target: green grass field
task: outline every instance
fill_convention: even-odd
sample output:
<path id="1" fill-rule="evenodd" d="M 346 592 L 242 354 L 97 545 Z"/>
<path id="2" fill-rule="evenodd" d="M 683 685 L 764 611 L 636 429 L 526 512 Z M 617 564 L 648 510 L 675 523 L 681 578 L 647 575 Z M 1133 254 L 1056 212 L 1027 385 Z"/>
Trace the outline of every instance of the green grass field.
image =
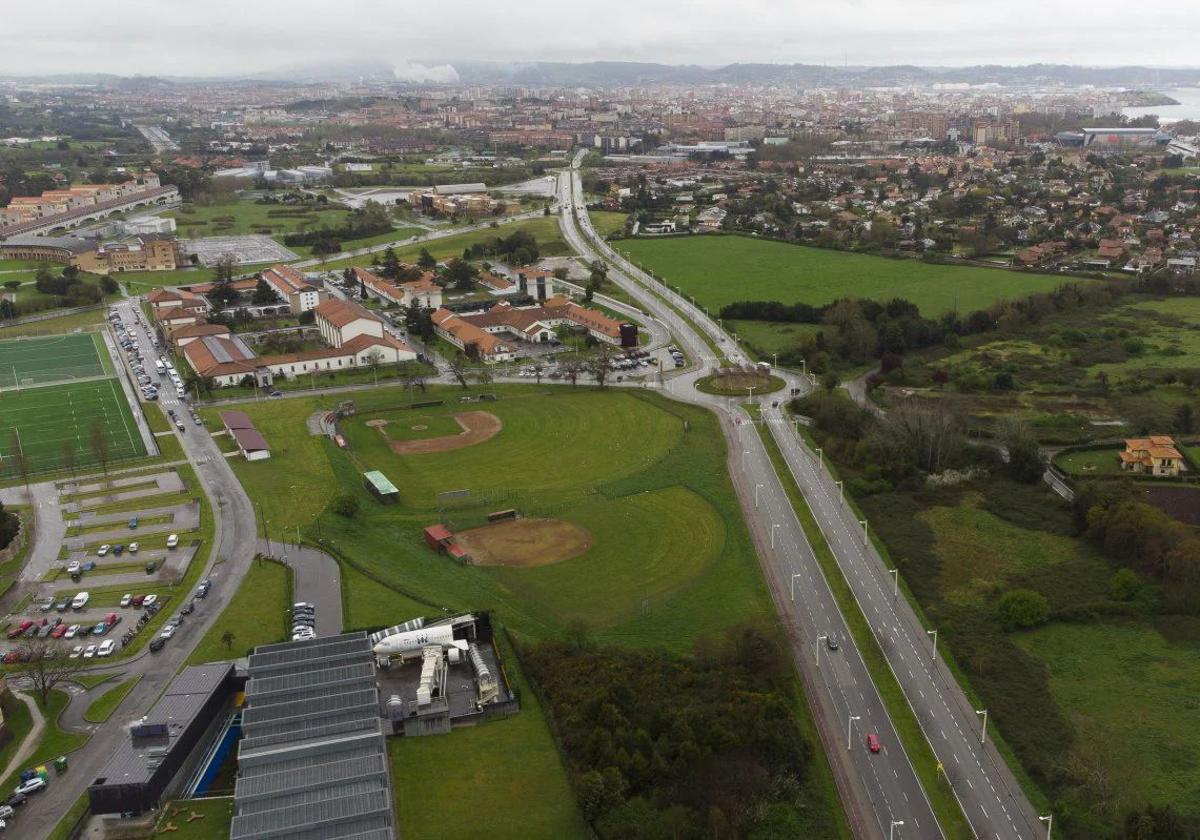
<path id="1" fill-rule="evenodd" d="M 431 388 L 425 399 L 445 398 L 446 408 L 404 409 L 408 393 L 397 388 L 355 393 L 358 413 L 343 423 L 348 452 L 306 432 L 304 418 L 332 401 L 316 398 L 241 404 L 274 447 L 270 461 L 230 463 L 275 533 L 295 528 L 343 557 L 345 626 L 364 629 L 446 610 L 489 610 L 499 624 L 529 639 L 559 637 L 582 621 L 598 643 L 690 650 L 698 637 L 772 614 L 758 563 L 725 470 L 725 446 L 712 414 L 641 393 L 527 386 L 488 386 L 501 397 L 497 402 L 459 405 L 460 388 Z M 498 836 L 583 836 L 565 775 L 531 691 L 525 691 L 519 716 L 436 739 L 419 739 L 391 745 L 399 808 L 405 832 L 424 837 L 437 819 L 437 836 L 462 837 L 478 829 L 479 811 L 489 814 L 488 833 Z M 458 528 L 481 523 L 487 511 L 516 506 L 526 515 L 560 518 L 586 529 L 594 542 L 584 553 L 563 562 L 531 568 L 461 565 L 428 550 L 420 536 L 423 527 L 443 519 Z M 406 427 L 461 410 L 487 410 L 501 420 L 502 431 L 486 442 L 455 451 L 400 456 L 367 421 L 384 417 Z M 362 471 L 379 468 L 401 489 L 399 505 L 379 505 L 361 486 Z M 440 810 L 471 780 L 476 814 L 447 815 Z M 458 766 L 455 777 L 436 787 L 412 784 L 428 767 Z M 340 493 L 359 500 L 358 515 L 348 520 L 326 507 Z M 439 492 L 469 488 L 471 497 L 457 502 L 438 501 Z"/>
<path id="2" fill-rule="evenodd" d="M 551 216 L 499 224 L 495 229 L 491 227 L 426 241 L 395 249 L 397 255 L 401 261 L 415 263 L 422 249 L 426 249 L 438 260 L 461 255 L 464 249 L 474 244 L 498 237 L 508 237 L 518 230 L 526 230 L 534 236 L 538 243 L 541 256 L 563 255 L 572 253 L 564 241 L 558 228 L 557 217 Z M 373 259 L 382 258 L 382 253 L 327 262 L 323 267 L 328 269 L 370 265 Z"/>
<path id="3" fill-rule="evenodd" d="M 1049 674 L 1050 692 L 1084 739 L 1073 758 L 1086 766 L 1094 766 L 1112 780 L 1120 808 L 1134 808 L 1147 802 L 1174 803 L 1185 813 L 1192 812 L 1200 798 L 1200 741 L 1195 737 L 1200 724 L 1200 651 L 1195 643 L 1173 643 L 1151 629 L 1134 625 L 1102 624 L 1085 626 L 1057 624 L 1016 636 L 1017 644 L 1043 664 Z"/>
<path id="4" fill-rule="evenodd" d="M 1098 475 L 1118 475 L 1122 472 L 1119 464 L 1118 455 L 1120 448 L 1090 450 L 1064 453 L 1055 458 L 1054 463 L 1070 475 L 1082 477 Z"/>
<path id="5" fill-rule="evenodd" d="M 290 570 L 280 563 L 256 559 L 248 572 L 238 585 L 238 591 L 217 620 L 209 629 L 188 658 L 188 665 L 240 657 L 257 645 L 286 641 L 292 590 Z M 234 638 L 228 647 L 222 639 L 226 632 L 232 633 Z"/>
<path id="6" fill-rule="evenodd" d="M 64 335 L 22 339 L 0 340 L 0 389 L 16 386 L 60 382 L 101 376 L 112 373 L 112 362 L 99 333 L 77 333 Z"/>
<path id="7" fill-rule="evenodd" d="M 214 281 L 216 274 L 214 268 L 196 267 L 162 271 L 126 272 L 117 275 L 116 279 L 127 287 L 132 295 L 144 294 L 155 288 L 202 284 Z"/>
<path id="8" fill-rule="evenodd" d="M 900 260 L 800 246 L 740 236 L 699 236 L 654 240 L 623 240 L 616 245 L 620 251 L 628 251 L 635 261 L 696 297 L 697 301 L 714 310 L 737 300 L 777 300 L 787 303 L 802 302 L 819 305 L 847 296 L 884 300 L 902 296 L 916 304 L 928 318 L 954 309 L 965 314 L 1000 300 L 1021 298 L 1035 292 L 1051 291 L 1063 282 L 1058 277 L 961 266 L 928 264 L 917 260 Z"/>
<path id="9" fill-rule="evenodd" d="M 0 393 L 0 476 L 9 477 L 17 474 L 17 466 L 10 457 L 17 451 L 23 452 L 30 473 L 62 468 L 65 448 L 72 447 L 77 466 L 100 464 L 97 451 L 92 444 L 92 428 L 98 424 L 107 443 L 108 461 L 113 462 L 145 454 L 145 448 L 124 395 L 114 378 L 81 383 L 67 383 Z"/>
<path id="10" fill-rule="evenodd" d="M 53 317 L 18 325 L 0 325 L 0 340 L 22 337 L 57 336 L 72 331 L 91 328 L 102 323 L 105 319 L 103 307 L 92 310 Z"/>
<path id="11" fill-rule="evenodd" d="M 141 676 L 135 676 L 116 685 L 107 690 L 92 702 L 84 713 L 85 720 L 95 723 L 103 723 L 109 718 L 128 694 L 136 685 Z"/>
<path id="12" fill-rule="evenodd" d="M 234 199 L 218 203 L 204 205 L 188 204 L 161 215 L 176 218 L 179 237 L 187 239 L 204 237 L 255 234 L 278 236 L 295 231 L 339 226 L 350 216 L 350 210 L 334 205 L 310 205 L 296 206 L 281 204 L 259 204 L 253 201 Z"/>

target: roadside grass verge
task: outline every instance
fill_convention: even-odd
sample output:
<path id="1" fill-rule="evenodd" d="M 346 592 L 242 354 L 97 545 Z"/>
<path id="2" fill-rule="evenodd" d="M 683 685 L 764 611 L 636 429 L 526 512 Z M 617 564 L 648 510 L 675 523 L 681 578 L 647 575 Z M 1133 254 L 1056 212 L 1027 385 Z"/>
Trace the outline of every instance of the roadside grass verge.
<path id="1" fill-rule="evenodd" d="M 236 593 L 187 659 L 188 665 L 240 657 L 258 645 L 284 641 L 290 638 L 288 620 L 292 591 L 292 570 L 281 563 L 258 556 L 240 582 Z M 227 646 L 223 638 L 227 632 L 233 637 Z"/>
<path id="2" fill-rule="evenodd" d="M 111 688 L 90 704 L 83 716 L 88 721 L 94 723 L 102 723 L 108 720 L 119 705 L 140 680 L 140 676 L 135 676 Z"/>

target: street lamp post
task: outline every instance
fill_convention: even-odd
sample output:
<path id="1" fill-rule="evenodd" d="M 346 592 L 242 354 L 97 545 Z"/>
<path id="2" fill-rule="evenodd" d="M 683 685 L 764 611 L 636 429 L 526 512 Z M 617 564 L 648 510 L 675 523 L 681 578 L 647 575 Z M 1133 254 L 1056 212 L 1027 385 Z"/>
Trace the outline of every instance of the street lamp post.
<path id="1" fill-rule="evenodd" d="M 898 596 L 898 568 L 894 568 L 887 571 L 894 577 L 893 597 L 894 601 Z"/>
<path id="2" fill-rule="evenodd" d="M 835 482 L 839 489 L 839 503 L 844 501 L 844 480 L 839 480 Z"/>
<path id="3" fill-rule="evenodd" d="M 926 633 L 932 637 L 932 644 L 931 659 L 936 658 L 936 654 L 938 634 L 938 629 L 926 630 Z"/>
<path id="4" fill-rule="evenodd" d="M 860 720 L 861 716 L 849 716 L 848 720 L 847 735 L 847 750 L 850 751 L 852 747 L 852 726 L 853 722 Z"/>
<path id="5" fill-rule="evenodd" d="M 986 733 L 988 714 L 986 709 L 976 710 L 977 716 L 982 716 L 981 741 L 981 745 L 986 743 Z"/>
<path id="6" fill-rule="evenodd" d="M 818 458 L 819 466 L 823 467 L 823 448 L 817 447 L 815 450 Z"/>
<path id="7" fill-rule="evenodd" d="M 894 829 L 899 826 L 900 827 L 904 826 L 904 821 L 892 820 L 890 825 L 889 834 L 889 840 L 894 840 Z"/>
<path id="8" fill-rule="evenodd" d="M 802 576 L 795 572 L 791 577 L 790 584 L 790 589 L 791 599 L 794 603 L 795 597 L 795 580 Z"/>
<path id="9" fill-rule="evenodd" d="M 775 547 L 775 530 L 781 526 L 777 523 L 772 525 L 771 532 L 771 548 L 774 549 Z"/>
<path id="10" fill-rule="evenodd" d="M 758 509 L 759 507 L 759 490 L 764 486 L 761 484 L 755 484 L 755 508 Z"/>
<path id="11" fill-rule="evenodd" d="M 868 521 L 864 519 L 859 521 L 863 528 L 863 535 L 864 545 L 868 542 Z"/>
<path id="12" fill-rule="evenodd" d="M 1047 829 L 1046 840 L 1050 840 L 1051 836 L 1053 816 L 1052 814 L 1039 817 L 1039 820 L 1047 824 Z"/>

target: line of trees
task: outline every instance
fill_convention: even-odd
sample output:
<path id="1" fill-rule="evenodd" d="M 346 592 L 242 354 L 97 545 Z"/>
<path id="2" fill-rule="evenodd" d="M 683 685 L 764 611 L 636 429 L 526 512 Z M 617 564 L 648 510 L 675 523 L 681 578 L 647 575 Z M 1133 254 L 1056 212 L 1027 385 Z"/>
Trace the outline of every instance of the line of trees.
<path id="1" fill-rule="evenodd" d="M 543 692 L 581 810 L 601 838 L 674 837 L 803 836 L 801 790 L 814 749 L 797 727 L 790 659 L 773 635 L 754 628 L 739 628 L 721 638 L 701 640 L 689 658 L 643 647 L 632 657 L 627 650 L 589 647 L 585 631 L 573 634 L 574 642 L 543 642 L 533 646 L 522 656 L 528 671 Z"/>

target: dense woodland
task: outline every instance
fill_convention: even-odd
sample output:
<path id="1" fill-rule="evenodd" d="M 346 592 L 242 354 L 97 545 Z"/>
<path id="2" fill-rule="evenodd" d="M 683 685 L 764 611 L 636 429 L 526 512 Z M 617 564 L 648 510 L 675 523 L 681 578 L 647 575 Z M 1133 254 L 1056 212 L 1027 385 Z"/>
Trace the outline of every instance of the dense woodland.
<path id="1" fill-rule="evenodd" d="M 691 656 L 678 656 L 661 650 L 598 648 L 560 642 L 543 642 L 528 648 L 522 660 L 542 692 L 584 816 L 601 838 L 797 837 L 806 835 L 801 790 L 814 749 L 801 733 L 792 712 L 798 704 L 790 658 L 773 634 L 743 627 L 721 639 L 701 641 Z"/>

